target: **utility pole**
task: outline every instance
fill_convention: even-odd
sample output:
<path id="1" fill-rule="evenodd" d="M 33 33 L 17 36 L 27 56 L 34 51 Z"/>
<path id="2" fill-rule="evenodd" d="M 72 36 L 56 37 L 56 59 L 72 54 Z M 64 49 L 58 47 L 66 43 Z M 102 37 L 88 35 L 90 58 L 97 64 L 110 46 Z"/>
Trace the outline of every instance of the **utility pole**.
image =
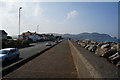
<path id="1" fill-rule="evenodd" d="M 39 25 L 37 25 L 37 34 L 39 32 L 38 29 Z"/>
<path id="2" fill-rule="evenodd" d="M 19 7 L 19 38 L 20 36 L 20 11 L 22 8 L 23 7 Z"/>

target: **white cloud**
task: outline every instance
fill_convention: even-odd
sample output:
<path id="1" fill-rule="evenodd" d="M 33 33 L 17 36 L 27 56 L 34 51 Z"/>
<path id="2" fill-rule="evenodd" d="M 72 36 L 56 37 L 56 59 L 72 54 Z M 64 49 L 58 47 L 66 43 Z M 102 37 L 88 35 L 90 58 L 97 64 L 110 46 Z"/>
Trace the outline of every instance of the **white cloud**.
<path id="1" fill-rule="evenodd" d="M 2 5 L 0 5 L 0 15 L 1 13 L 0 20 L 0 29 L 4 29 L 7 33 L 8 32 L 9 35 L 17 35 L 18 33 L 18 27 L 19 29 L 18 22 L 19 21 L 18 18 L 19 18 L 18 11 L 20 6 L 22 7 L 21 12 L 21 19 L 20 17 L 21 23 L 20 23 L 21 25 L 20 32 L 22 33 L 24 31 L 28 30 L 35 31 L 36 29 L 36 25 L 40 24 L 42 26 L 48 25 L 46 23 L 50 24 L 51 20 L 44 15 L 44 14 L 42 13 L 46 11 L 46 7 L 42 8 L 44 7 L 41 7 L 39 3 L 29 3 L 25 2 L 27 3 L 13 2 L 2 2 Z"/>
<path id="2" fill-rule="evenodd" d="M 1 0 L 5 2 L 7 1 L 10 2 L 118 2 L 120 0 L 68 0 L 70 1 L 66 0 Z"/>
<path id="3" fill-rule="evenodd" d="M 34 12 L 34 16 L 38 16 L 39 14 L 39 7 L 36 7 Z"/>
<path id="4" fill-rule="evenodd" d="M 46 23 L 50 23 L 50 20 L 46 19 L 48 20 L 45 20 Z"/>
<path id="5" fill-rule="evenodd" d="M 34 16 L 36 17 L 43 13 L 43 9 L 38 5 L 36 5 L 34 12 Z"/>
<path id="6" fill-rule="evenodd" d="M 3 27 L 0 29 L 4 29 L 10 34 L 15 34 L 13 33 L 18 34 L 18 8 L 22 5 L 17 3 L 18 2 L 8 2 L 10 3 L 6 2 L 3 2 L 1 7 L 0 8 L 0 12 L 1 16 L 0 19 L 2 23 L 0 25 L 1 26 Z"/>
<path id="7" fill-rule="evenodd" d="M 78 14 L 79 13 L 75 10 L 72 11 L 67 14 L 67 18 L 65 19 L 70 19 L 76 17 Z"/>

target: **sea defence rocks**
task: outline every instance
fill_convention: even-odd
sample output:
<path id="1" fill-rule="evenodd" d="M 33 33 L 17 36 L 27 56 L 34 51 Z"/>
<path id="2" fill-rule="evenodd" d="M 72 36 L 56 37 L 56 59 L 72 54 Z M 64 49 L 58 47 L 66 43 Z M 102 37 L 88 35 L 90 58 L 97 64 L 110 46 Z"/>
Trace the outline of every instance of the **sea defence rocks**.
<path id="1" fill-rule="evenodd" d="M 107 41 L 97 41 L 91 40 L 85 39 L 87 40 L 75 40 L 75 42 L 79 43 L 77 44 L 84 48 L 90 51 L 91 52 L 92 52 L 98 56 L 105 58 L 105 59 L 119 67 L 120 67 L 120 51 L 119 46 L 120 48 L 120 43 L 111 42 Z"/>

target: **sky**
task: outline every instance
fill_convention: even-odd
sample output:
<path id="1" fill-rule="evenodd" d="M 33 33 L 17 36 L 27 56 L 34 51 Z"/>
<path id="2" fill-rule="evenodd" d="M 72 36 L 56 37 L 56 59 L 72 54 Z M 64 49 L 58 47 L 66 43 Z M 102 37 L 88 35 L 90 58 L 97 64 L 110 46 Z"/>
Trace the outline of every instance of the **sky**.
<path id="1" fill-rule="evenodd" d="M 10 35 L 18 35 L 19 31 L 18 18 L 19 18 L 18 14 L 18 10 L 20 6 L 22 7 L 21 12 L 21 16 L 20 20 L 21 20 L 20 32 L 22 33 L 28 31 L 34 32 L 37 31 L 37 25 L 39 25 L 38 29 L 38 33 L 60 33 L 65 34 L 63 33 L 77 34 L 85 32 L 89 32 L 90 33 L 95 32 L 108 34 L 112 36 L 113 37 L 117 37 L 118 35 L 118 3 L 116 2 L 0 2 L 0 15 L 1 13 L 0 20 L 0 27 L 1 25 L 0 29 L 2 29 L 9 33 L 7 34 Z"/>

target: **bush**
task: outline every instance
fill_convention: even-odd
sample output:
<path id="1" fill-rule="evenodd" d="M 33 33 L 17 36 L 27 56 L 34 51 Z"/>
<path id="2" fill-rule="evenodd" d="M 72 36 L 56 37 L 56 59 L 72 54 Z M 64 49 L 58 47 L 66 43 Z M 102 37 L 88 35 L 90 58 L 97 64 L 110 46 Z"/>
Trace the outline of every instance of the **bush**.
<path id="1" fill-rule="evenodd" d="M 4 41 L 2 43 L 2 48 L 20 48 L 25 47 L 29 45 L 29 41 L 27 40 L 23 40 L 21 41 L 12 41 L 14 42 Z"/>
<path id="2" fill-rule="evenodd" d="M 27 40 L 22 40 L 21 43 L 21 47 L 25 47 L 29 45 L 29 41 Z"/>
<path id="3" fill-rule="evenodd" d="M 30 43 L 26 40 L 22 40 L 21 44 L 28 44 Z"/>
<path id="4" fill-rule="evenodd" d="M 31 43 L 33 42 L 33 40 L 29 38 L 28 37 L 28 42 Z"/>
<path id="5" fill-rule="evenodd" d="M 14 42 L 12 42 L 6 41 L 5 43 L 5 47 L 8 48 L 14 47 Z"/>

